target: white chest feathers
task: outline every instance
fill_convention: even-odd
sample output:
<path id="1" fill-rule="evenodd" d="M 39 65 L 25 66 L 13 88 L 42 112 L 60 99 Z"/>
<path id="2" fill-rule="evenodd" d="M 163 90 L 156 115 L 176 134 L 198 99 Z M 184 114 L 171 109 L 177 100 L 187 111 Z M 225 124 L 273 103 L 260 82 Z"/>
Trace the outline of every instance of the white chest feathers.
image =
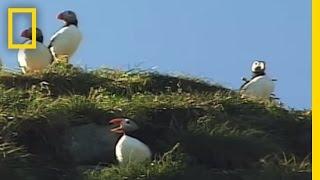
<path id="1" fill-rule="evenodd" d="M 136 163 L 145 161 L 151 159 L 151 152 L 147 145 L 146 145 L 137 139 L 134 138 L 126 135 L 123 135 L 118 142 L 116 146 L 115 151 L 116 157 L 120 164 Z"/>
<path id="2" fill-rule="evenodd" d="M 37 43 L 37 48 L 35 49 L 20 49 L 18 52 L 18 62 L 23 72 L 24 73 L 29 72 L 40 71 L 46 68 L 52 61 L 52 56 L 48 48 L 43 44 L 39 42 L 35 42 Z M 30 40 L 26 42 L 24 43 L 26 44 L 31 44 L 31 40 Z"/>
<path id="3" fill-rule="evenodd" d="M 240 91 L 241 94 L 245 96 L 258 98 L 265 99 L 269 99 L 271 95 L 274 91 L 275 87 L 274 82 L 268 76 L 264 75 L 265 76 L 259 76 L 254 78 L 244 85 Z"/>
<path id="4" fill-rule="evenodd" d="M 79 46 L 80 43 L 82 39 L 82 35 L 79 29 L 74 25 L 70 25 L 62 28 L 51 37 L 51 42 L 49 46 L 52 53 L 55 57 L 64 56 L 66 56 L 71 57 L 75 52 Z"/>

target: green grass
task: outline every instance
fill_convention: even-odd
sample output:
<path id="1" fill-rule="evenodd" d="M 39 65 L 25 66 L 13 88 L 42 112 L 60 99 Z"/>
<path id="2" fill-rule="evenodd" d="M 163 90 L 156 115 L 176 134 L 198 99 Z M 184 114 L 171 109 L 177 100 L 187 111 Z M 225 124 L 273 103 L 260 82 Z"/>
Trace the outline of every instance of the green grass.
<path id="1" fill-rule="evenodd" d="M 123 166 L 112 166 L 98 171 L 94 170 L 90 170 L 86 172 L 88 180 L 99 180 L 106 179 L 110 180 L 125 179 L 141 179 L 139 180 L 148 179 L 174 179 L 178 175 L 182 174 L 185 167 L 183 156 L 182 154 L 178 152 L 179 144 L 178 143 L 174 148 L 167 152 L 162 156 L 152 161 L 151 163 L 149 162 L 137 164 L 127 164 Z"/>
<path id="2" fill-rule="evenodd" d="M 137 70 L 124 71 L 109 69 L 101 69 L 90 71 L 68 65 L 57 64 L 38 74 L 23 75 L 12 72 L 0 71 L 0 178 L 31 179 L 88 179 L 92 180 L 105 179 L 235 179 L 247 180 L 256 179 L 310 179 L 311 173 L 310 161 L 311 151 L 311 112 L 307 110 L 289 110 L 273 103 L 242 99 L 237 93 L 222 87 L 198 79 L 187 77 L 175 77 L 147 71 Z M 121 116 L 134 118 L 141 128 L 135 135 L 151 147 L 157 158 L 151 163 L 139 164 L 131 164 L 125 167 L 111 164 L 101 170 L 83 169 L 79 171 L 80 164 L 71 161 L 68 154 L 62 149 L 63 135 L 69 128 L 82 124 L 93 123 L 103 126 L 107 125 L 107 120 Z M 180 147 L 167 153 L 178 142 Z"/>

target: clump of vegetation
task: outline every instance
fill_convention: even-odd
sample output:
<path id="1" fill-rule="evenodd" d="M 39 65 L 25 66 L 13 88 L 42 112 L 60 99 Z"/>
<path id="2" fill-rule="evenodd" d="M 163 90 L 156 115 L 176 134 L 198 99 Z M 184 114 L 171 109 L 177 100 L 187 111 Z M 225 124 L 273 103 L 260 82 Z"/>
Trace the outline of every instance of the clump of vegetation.
<path id="1" fill-rule="evenodd" d="M 307 110 L 299 110 L 287 109 L 273 103 L 256 101 L 242 98 L 234 91 L 196 79 L 184 77 L 174 77 L 153 72 L 137 70 L 125 71 L 109 69 L 101 69 L 90 71 L 64 64 L 56 64 L 43 72 L 35 74 L 22 75 L 14 72 L 0 71 L 0 176 L 18 179 L 88 179 L 92 180 L 105 179 L 217 179 L 227 180 L 240 179 L 246 180 L 257 179 L 311 179 L 311 112 Z M 95 168 L 74 162 L 63 146 L 65 132 L 76 126 L 92 123 L 101 126 L 106 126 L 106 120 L 119 116 L 133 118 L 139 125 L 141 130 L 134 135 L 150 146 L 156 157 L 152 163 L 138 164 L 130 164 L 126 166 L 119 166 L 114 161 L 101 165 L 97 162 Z M 179 148 L 173 148 L 179 142 Z"/>
<path id="2" fill-rule="evenodd" d="M 179 151 L 179 144 L 176 144 L 171 150 L 167 152 L 162 156 L 152 161 L 151 163 L 149 162 L 139 164 L 135 164 L 131 163 L 121 166 L 116 166 L 114 165 L 110 167 L 102 169 L 97 171 L 93 170 L 86 172 L 88 180 L 94 180 L 107 179 L 111 180 L 126 179 L 141 179 L 139 180 L 148 179 L 173 179 L 184 172 L 185 166 L 183 154 Z"/>

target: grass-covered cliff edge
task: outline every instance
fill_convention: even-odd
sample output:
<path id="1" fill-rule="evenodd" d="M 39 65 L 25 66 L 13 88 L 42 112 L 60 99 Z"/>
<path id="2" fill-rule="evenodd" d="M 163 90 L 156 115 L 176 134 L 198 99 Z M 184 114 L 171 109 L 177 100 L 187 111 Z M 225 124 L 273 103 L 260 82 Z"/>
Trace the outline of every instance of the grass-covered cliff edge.
<path id="1" fill-rule="evenodd" d="M 58 179 L 86 179 L 93 180 L 108 179 L 190 179 L 244 180 L 311 179 L 311 115 L 309 111 L 288 110 L 268 102 L 260 102 L 241 98 L 236 92 L 195 79 L 182 77 L 173 77 L 145 71 L 122 71 L 107 69 L 88 71 L 68 65 L 57 65 L 41 73 L 30 75 L 23 75 L 4 71 L 0 71 L 0 179 L 21 179 L 25 180 Z M 154 161 L 150 163 L 120 167 L 113 158 L 104 158 L 99 156 L 77 157 L 81 152 L 98 153 L 99 149 L 90 150 L 100 146 L 81 144 L 77 143 L 77 151 L 70 150 L 65 134 L 77 132 L 77 127 L 96 127 L 87 129 L 87 131 L 105 128 L 107 133 L 108 120 L 118 116 L 132 118 L 141 126 L 135 136 L 147 144 L 154 153 Z M 108 151 L 106 156 L 113 157 L 113 153 Z M 106 148 L 113 149 L 112 145 Z M 83 132 L 89 134 L 94 132 Z"/>

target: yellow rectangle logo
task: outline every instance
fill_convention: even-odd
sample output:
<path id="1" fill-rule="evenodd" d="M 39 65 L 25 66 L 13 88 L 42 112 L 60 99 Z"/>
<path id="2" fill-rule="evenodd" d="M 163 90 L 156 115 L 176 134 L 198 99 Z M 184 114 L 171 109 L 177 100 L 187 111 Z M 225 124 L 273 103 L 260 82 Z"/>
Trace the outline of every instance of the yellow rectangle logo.
<path id="1" fill-rule="evenodd" d="M 36 35 L 37 19 L 36 12 L 37 14 L 36 8 L 8 8 L 8 49 L 36 49 Z M 23 13 L 28 14 L 26 13 L 31 13 L 32 23 L 31 22 L 32 34 L 32 43 L 30 44 L 14 44 L 13 39 L 13 17 L 14 13 Z"/>

